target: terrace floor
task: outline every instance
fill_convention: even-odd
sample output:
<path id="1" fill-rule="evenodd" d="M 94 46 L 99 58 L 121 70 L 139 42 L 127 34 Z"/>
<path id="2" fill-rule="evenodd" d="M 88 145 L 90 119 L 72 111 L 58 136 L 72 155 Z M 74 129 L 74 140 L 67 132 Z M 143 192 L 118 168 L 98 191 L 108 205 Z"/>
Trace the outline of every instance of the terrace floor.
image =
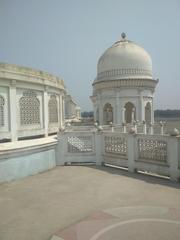
<path id="1" fill-rule="evenodd" d="M 4 183 L 0 185 L 0 240 L 49 240 L 54 235 L 53 239 L 76 240 L 98 240 L 145 239 L 149 240 L 160 239 L 171 240 L 180 239 L 180 183 L 173 183 L 168 180 L 140 174 L 136 173 L 129 173 L 125 171 L 108 167 L 82 166 L 66 166 L 62 167 L 58 167 L 46 172 L 8 183 Z"/>

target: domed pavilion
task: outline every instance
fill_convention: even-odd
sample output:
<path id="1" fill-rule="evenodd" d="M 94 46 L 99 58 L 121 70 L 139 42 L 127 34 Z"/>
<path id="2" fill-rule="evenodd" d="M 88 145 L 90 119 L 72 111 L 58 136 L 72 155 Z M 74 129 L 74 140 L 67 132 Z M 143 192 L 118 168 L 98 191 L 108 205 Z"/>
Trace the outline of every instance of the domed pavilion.
<path id="1" fill-rule="evenodd" d="M 150 55 L 141 47 L 135 43 L 127 39 L 125 33 L 121 33 L 121 40 L 117 41 L 109 48 L 108 48 L 100 58 L 97 67 L 97 76 L 93 83 L 93 95 L 91 98 L 93 103 L 95 120 L 101 124 L 105 125 L 111 122 L 115 124 L 130 123 L 137 121 L 145 121 L 152 124 L 154 121 L 153 99 L 155 88 L 159 80 L 153 80 L 152 67 L 152 63 Z"/>

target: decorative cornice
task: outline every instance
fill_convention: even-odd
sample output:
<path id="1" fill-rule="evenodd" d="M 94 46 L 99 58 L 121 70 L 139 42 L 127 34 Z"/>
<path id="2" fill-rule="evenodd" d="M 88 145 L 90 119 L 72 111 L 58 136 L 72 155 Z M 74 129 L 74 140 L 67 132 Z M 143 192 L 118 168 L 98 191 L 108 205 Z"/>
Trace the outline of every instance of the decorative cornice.
<path id="1" fill-rule="evenodd" d="M 94 90 L 107 89 L 125 88 L 137 88 L 141 89 L 146 88 L 153 90 L 156 86 L 158 82 L 158 81 L 151 79 L 116 79 L 118 80 L 102 81 L 98 81 L 93 83 Z"/>
<path id="2" fill-rule="evenodd" d="M 114 78 L 121 78 L 126 77 L 126 79 L 129 75 L 138 76 L 145 76 L 149 78 L 152 78 L 152 72 L 149 70 L 142 69 L 136 68 L 126 68 L 122 69 L 114 69 L 106 71 L 104 71 L 100 73 L 99 72 L 95 81 L 103 80 L 108 79 L 113 77 Z"/>
<path id="3" fill-rule="evenodd" d="M 0 63 L 0 78 L 3 79 L 20 81 L 29 82 L 43 85 L 47 85 L 53 87 L 59 88 L 63 90 L 65 90 L 65 87 L 63 79 L 60 78 L 45 72 L 29 68 L 15 65 L 12 64 Z"/>

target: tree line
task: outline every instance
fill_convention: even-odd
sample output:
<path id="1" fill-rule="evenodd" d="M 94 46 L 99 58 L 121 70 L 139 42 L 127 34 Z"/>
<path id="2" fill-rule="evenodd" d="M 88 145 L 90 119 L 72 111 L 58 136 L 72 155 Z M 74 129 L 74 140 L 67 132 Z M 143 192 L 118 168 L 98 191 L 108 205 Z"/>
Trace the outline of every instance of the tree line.
<path id="1" fill-rule="evenodd" d="M 154 115 L 155 117 L 168 118 L 180 118 L 180 110 L 172 110 L 168 109 L 166 110 L 156 110 L 154 111 Z"/>
<path id="2" fill-rule="evenodd" d="M 180 118 L 180 110 L 175 109 L 175 110 L 168 109 L 166 110 L 156 110 L 154 111 L 154 115 L 155 117 L 166 118 Z M 81 117 L 84 118 L 93 118 L 94 116 L 94 115 L 93 111 L 85 111 L 81 113 Z"/>
<path id="3" fill-rule="evenodd" d="M 83 111 L 85 112 L 81 112 L 81 117 L 84 118 L 93 118 L 94 116 L 94 115 L 93 111 Z"/>

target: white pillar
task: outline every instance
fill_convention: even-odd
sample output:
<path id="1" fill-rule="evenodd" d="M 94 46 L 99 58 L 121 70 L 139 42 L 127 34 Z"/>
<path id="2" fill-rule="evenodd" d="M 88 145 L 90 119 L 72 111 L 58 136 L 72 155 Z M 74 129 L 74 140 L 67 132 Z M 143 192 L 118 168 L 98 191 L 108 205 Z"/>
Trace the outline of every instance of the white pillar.
<path id="1" fill-rule="evenodd" d="M 62 96 L 60 92 L 59 101 L 59 123 L 60 127 L 63 127 L 63 123 L 62 112 Z"/>
<path id="2" fill-rule="evenodd" d="M 97 104 L 96 109 L 96 115 L 95 116 L 97 117 L 94 118 L 96 122 L 100 123 L 99 122 L 99 106 Z"/>
<path id="3" fill-rule="evenodd" d="M 149 134 L 153 135 L 154 133 L 154 127 L 152 123 L 150 123 L 149 126 Z"/>
<path id="4" fill-rule="evenodd" d="M 16 81 L 14 80 L 12 80 L 11 85 L 9 89 L 10 103 L 10 121 L 11 137 L 11 141 L 17 141 L 17 114 L 16 97 Z"/>
<path id="5" fill-rule="evenodd" d="M 132 112 L 132 124 L 134 122 L 135 118 L 135 109 L 133 107 Z"/>
<path id="6" fill-rule="evenodd" d="M 146 134 L 147 134 L 147 126 L 145 120 L 143 123 L 143 133 Z"/>
<path id="7" fill-rule="evenodd" d="M 128 147 L 127 148 L 128 153 L 127 151 L 128 159 L 128 171 L 130 172 L 134 172 L 135 170 L 135 154 L 136 156 L 135 151 L 135 136 L 132 134 L 128 134 L 127 143 Z"/>
<path id="8" fill-rule="evenodd" d="M 164 127 L 163 123 L 160 127 L 160 134 L 163 135 L 164 135 Z"/>
<path id="9" fill-rule="evenodd" d="M 141 105 L 140 103 L 140 110 L 141 114 L 140 115 L 140 119 L 138 120 L 142 121 L 140 122 L 145 121 L 145 109 L 143 97 L 142 95 L 140 98 Z"/>
<path id="10" fill-rule="evenodd" d="M 122 127 L 123 125 L 123 133 L 126 133 L 127 131 L 127 129 L 125 123 L 123 123 Z"/>
<path id="11" fill-rule="evenodd" d="M 44 104 L 43 106 L 44 114 L 44 122 L 45 136 L 46 138 L 48 135 L 48 129 L 49 123 L 48 108 L 48 88 L 49 87 L 45 86 L 44 95 L 43 97 L 44 101 L 43 100 Z"/>
<path id="12" fill-rule="evenodd" d="M 168 158 L 170 166 L 170 176 L 171 180 L 178 181 L 178 180 L 180 177 L 178 165 L 178 138 L 176 137 L 169 137 L 168 146 Z"/>
<path id="13" fill-rule="evenodd" d="M 137 133 L 137 124 L 135 122 L 134 127 L 135 133 Z"/>
<path id="14" fill-rule="evenodd" d="M 103 116 L 104 118 L 103 113 L 103 106 L 100 102 L 99 109 L 99 124 L 102 125 L 104 124 L 104 121 Z"/>
<path id="15" fill-rule="evenodd" d="M 62 126 L 66 125 L 65 124 L 65 99 L 63 95 L 62 98 L 62 107 L 61 105 L 62 111 Z"/>
<path id="16" fill-rule="evenodd" d="M 96 131 L 95 134 L 95 147 L 96 161 L 96 165 L 102 165 L 103 163 L 103 149 L 102 151 L 103 147 L 103 133 L 101 132 Z"/>
<path id="17" fill-rule="evenodd" d="M 113 118 L 111 122 L 113 123 L 117 123 L 117 108 L 115 98 L 114 101 L 112 101 L 111 105 L 113 109 L 112 115 L 112 119 Z"/>
<path id="18" fill-rule="evenodd" d="M 122 123 L 125 123 L 125 110 L 127 110 L 123 107 L 121 111 L 122 113 Z"/>
<path id="19" fill-rule="evenodd" d="M 65 163 L 65 155 L 67 155 L 67 134 L 65 132 L 61 132 L 58 136 L 58 143 L 56 149 L 56 165 L 64 165 Z"/>
<path id="20" fill-rule="evenodd" d="M 77 113 L 77 118 L 80 119 L 81 118 L 80 114 L 80 110 L 78 108 Z"/>
<path id="21" fill-rule="evenodd" d="M 154 108 L 153 103 L 153 99 L 152 97 L 151 110 L 151 123 L 154 124 Z"/>
<path id="22" fill-rule="evenodd" d="M 119 124 L 121 123 L 121 115 L 120 117 L 121 113 L 120 105 L 119 96 L 117 92 L 116 99 L 116 105 L 115 103 L 116 109 L 115 108 L 116 114 L 116 119 L 114 119 L 114 123 Z"/>

